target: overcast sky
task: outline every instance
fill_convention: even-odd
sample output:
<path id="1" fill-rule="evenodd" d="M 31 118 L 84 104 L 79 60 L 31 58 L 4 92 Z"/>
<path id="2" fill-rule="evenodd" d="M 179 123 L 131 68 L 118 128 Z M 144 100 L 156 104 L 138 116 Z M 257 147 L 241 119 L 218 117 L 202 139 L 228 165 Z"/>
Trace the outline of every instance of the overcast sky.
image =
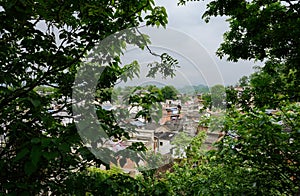
<path id="1" fill-rule="evenodd" d="M 223 39 L 223 33 L 229 29 L 225 19 L 220 17 L 212 18 L 209 23 L 205 23 L 203 19 L 201 18 L 205 10 L 208 1 L 188 1 L 185 6 L 177 6 L 177 0 L 155 0 L 157 5 L 164 6 L 167 10 L 169 24 L 168 22 L 166 33 L 164 33 L 159 30 L 144 30 L 143 32 L 152 35 L 151 39 L 153 44 L 151 48 L 157 52 L 163 52 L 167 51 L 173 56 L 179 59 L 180 65 L 178 77 L 181 75 L 184 79 L 176 79 L 161 82 L 165 84 L 172 84 L 176 85 L 183 80 L 186 81 L 182 83 L 197 84 L 205 84 L 209 85 L 218 83 L 222 83 L 226 85 L 236 84 L 240 77 L 253 73 L 253 65 L 259 65 L 259 63 L 240 61 L 236 63 L 232 62 L 227 62 L 226 59 L 219 59 L 215 54 L 216 51 Z M 144 57 L 140 63 L 145 64 L 153 60 Z M 131 60 L 136 58 L 136 54 L 134 58 L 127 58 Z M 138 53 L 138 56 L 142 57 L 141 53 Z M 187 41 L 193 42 L 195 43 L 187 43 Z M 220 74 L 215 72 L 217 69 Z M 145 77 L 141 79 L 145 81 Z M 211 70 L 206 70 L 211 67 Z"/>
<path id="2" fill-rule="evenodd" d="M 178 34 L 182 33 L 186 35 L 197 42 L 198 47 L 194 46 L 186 49 L 188 53 L 195 52 L 200 54 L 204 52 L 200 49 L 199 51 L 199 44 L 201 46 L 214 62 L 221 74 L 225 85 L 236 83 L 240 77 L 253 73 L 253 66 L 257 65 L 252 62 L 240 61 L 236 63 L 232 62 L 227 62 L 225 58 L 221 60 L 214 54 L 222 41 L 224 32 L 228 30 L 228 23 L 226 23 L 225 18 L 218 17 L 216 18 L 212 18 L 209 23 L 205 23 L 201 17 L 205 10 L 207 1 L 187 2 L 185 6 L 177 6 L 177 0 L 156 0 L 156 4 L 163 6 L 167 9 L 169 23 L 168 26 L 172 31 L 178 31 Z M 193 84 L 196 82 L 190 78 L 194 77 L 193 70 L 184 67 L 184 63 L 181 63 L 181 73 L 183 70 L 185 76 L 189 77 Z M 216 80 L 214 81 L 211 80 L 212 75 L 209 75 L 204 81 L 210 84 L 219 83 L 219 75 L 215 76 Z M 170 40 L 169 36 L 165 37 L 161 36 L 161 40 L 167 39 Z M 189 55 L 188 54 L 188 59 L 194 58 Z M 200 79 L 198 83 L 203 83 Z M 178 52 L 176 48 L 174 52 Z M 208 64 L 207 66 L 214 67 Z M 184 40 L 176 41 L 181 42 Z M 198 51 L 195 51 L 196 47 Z M 203 67 L 199 68 L 202 70 Z M 201 66 L 206 66 L 202 64 Z M 203 79 L 203 76 L 200 76 Z"/>
<path id="3" fill-rule="evenodd" d="M 219 59 L 215 53 L 223 40 L 223 35 L 225 31 L 229 30 L 229 26 L 224 17 L 211 18 L 211 22 L 207 23 L 201 18 L 205 10 L 207 1 L 187 2 L 186 6 L 178 6 L 176 0 L 156 0 L 156 4 L 166 8 L 168 15 L 168 22 L 167 29 L 159 28 L 145 28 L 139 29 L 144 33 L 150 36 L 151 43 L 150 48 L 156 53 L 160 54 L 166 52 L 179 61 L 180 68 L 177 69 L 175 78 L 162 79 L 159 75 L 154 79 L 145 77 L 148 70 L 146 65 L 150 62 L 154 61 L 154 57 L 150 55 L 148 51 L 141 51 L 137 49 L 131 49 L 126 52 L 122 63 L 128 63 L 136 59 L 142 66 L 140 79 L 134 79 L 134 81 L 128 82 L 124 85 L 135 85 L 159 83 L 162 85 L 173 85 L 179 87 L 190 85 L 195 85 L 202 84 L 210 86 L 217 84 L 230 85 L 234 85 L 243 75 L 249 75 L 254 72 L 253 66 L 260 64 L 248 61 L 229 62 L 225 59 Z"/>
<path id="4" fill-rule="evenodd" d="M 166 7 L 168 15 L 168 24 L 166 30 L 162 29 L 152 28 L 141 29 L 142 32 L 149 35 L 152 42 L 150 48 L 155 52 L 159 54 L 166 52 L 178 60 L 180 67 L 175 78 L 166 80 L 162 80 L 159 76 L 154 79 L 144 77 L 147 72 L 146 65 L 154 61 L 154 57 L 150 55 L 148 51 L 140 51 L 129 49 L 122 61 L 125 64 L 137 59 L 142 66 L 141 75 L 141 79 L 135 79 L 131 84 L 130 82 L 124 85 L 139 85 L 143 83 L 153 83 L 157 82 L 163 85 L 172 85 L 176 86 L 195 85 L 202 84 L 210 86 L 217 84 L 232 85 L 236 84 L 240 77 L 253 73 L 253 66 L 259 63 L 240 61 L 236 63 L 226 61 L 226 59 L 219 59 L 215 53 L 223 39 L 223 33 L 229 29 L 228 24 L 222 17 L 212 18 L 209 23 L 205 23 L 203 19 L 201 18 L 206 8 L 207 1 L 188 1 L 185 6 L 177 6 L 177 0 L 155 0 L 157 5 Z"/>

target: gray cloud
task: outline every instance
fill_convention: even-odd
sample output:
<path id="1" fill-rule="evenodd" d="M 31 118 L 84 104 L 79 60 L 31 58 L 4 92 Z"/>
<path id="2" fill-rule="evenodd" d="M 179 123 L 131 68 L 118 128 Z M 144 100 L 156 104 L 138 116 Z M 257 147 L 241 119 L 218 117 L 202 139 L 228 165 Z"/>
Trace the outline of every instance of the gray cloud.
<path id="1" fill-rule="evenodd" d="M 169 28 L 165 29 L 159 28 L 150 28 L 146 27 L 140 29 L 141 32 L 150 36 L 152 43 L 148 46 L 154 53 L 158 54 L 167 53 L 178 60 L 180 68 L 177 69 L 176 73 L 176 77 L 162 80 L 160 74 L 154 79 L 146 78 L 146 74 L 148 70 L 146 65 L 154 61 L 159 61 L 160 59 L 152 55 L 146 50 L 143 51 L 137 48 L 132 48 L 128 50 L 122 58 L 122 63 L 127 64 L 136 59 L 141 65 L 141 74 L 140 78 L 124 85 L 140 85 L 146 81 L 160 82 L 161 84 L 179 86 L 203 84 L 210 86 L 217 84 L 224 84 L 224 81 L 216 63 L 206 49 L 196 40 L 185 33 L 180 31 Z"/>
<path id="2" fill-rule="evenodd" d="M 229 29 L 228 24 L 226 22 L 224 17 L 220 17 L 212 18 L 209 23 L 205 23 L 201 18 L 205 10 L 207 2 L 199 1 L 193 2 L 189 2 L 184 6 L 177 6 L 177 1 L 156 0 L 157 5 L 164 6 L 167 10 L 169 22 L 168 26 L 179 31 L 183 32 L 187 34 L 193 38 L 206 49 L 207 53 L 210 55 L 217 65 L 222 75 L 225 84 L 235 84 L 238 80 L 238 79 L 244 75 L 249 75 L 254 72 L 252 68 L 255 62 L 245 61 L 240 61 L 236 63 L 232 62 L 229 62 L 224 59 L 220 60 L 215 54 L 216 51 L 223 39 L 223 33 Z"/>

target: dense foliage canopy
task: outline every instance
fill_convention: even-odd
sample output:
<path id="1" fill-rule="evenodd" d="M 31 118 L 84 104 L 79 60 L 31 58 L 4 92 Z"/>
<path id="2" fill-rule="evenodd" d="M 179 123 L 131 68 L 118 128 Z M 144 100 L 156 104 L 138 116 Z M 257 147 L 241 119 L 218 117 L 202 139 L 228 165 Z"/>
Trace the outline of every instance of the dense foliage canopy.
<path id="1" fill-rule="evenodd" d="M 165 86 L 162 88 L 161 89 L 163 96 L 163 97 L 166 101 L 166 99 L 173 99 L 173 100 L 177 99 L 177 95 L 179 94 L 178 90 L 173 86 Z"/>
<path id="2" fill-rule="evenodd" d="M 56 195 L 85 195 L 89 194 L 100 195 L 296 195 L 300 193 L 300 152 L 300 125 L 299 112 L 300 86 L 299 82 L 300 42 L 300 2 L 291 0 L 214 0 L 209 3 L 203 17 L 207 21 L 214 16 L 227 16 L 230 27 L 217 53 L 221 57 L 226 56 L 228 60 L 235 61 L 240 59 L 261 60 L 265 64 L 248 78 L 241 79 L 242 92 L 238 92 L 235 88 L 226 88 L 227 115 L 222 117 L 222 125 L 216 128 L 224 134 L 209 152 L 200 147 L 206 138 L 204 132 L 189 140 L 190 144 L 184 147 L 186 157 L 178 161 L 165 173 L 157 173 L 153 170 L 145 171 L 139 176 L 133 178 L 117 169 L 103 171 L 90 165 L 98 166 L 102 164 L 82 143 L 72 119 L 71 102 L 73 81 L 83 58 L 101 40 L 121 30 L 142 25 L 166 26 L 166 10 L 162 7 L 156 7 L 153 0 L 89 1 L 46 1 L 17 0 L 0 2 L 0 89 L 0 158 L 0 194 L 25 195 L 51 194 Z M 137 61 L 125 67 L 120 66 L 120 56 L 125 47 L 122 43 L 108 49 L 114 56 L 100 78 L 96 91 L 98 101 L 106 101 L 112 94 L 111 88 L 119 78 L 130 78 L 137 73 Z M 148 87 L 149 95 L 143 88 L 137 88 L 131 98 L 131 103 L 140 103 L 146 111 L 140 115 L 148 119 L 149 103 L 154 100 L 161 100 L 162 95 L 155 87 Z M 100 122 L 105 124 L 107 134 L 117 138 L 130 136 L 121 127 L 117 126 L 111 112 L 98 109 L 97 114 Z M 144 48 L 148 41 L 133 28 L 133 37 L 125 42 L 137 44 L 139 48 Z M 160 64 L 153 63 L 151 67 L 151 75 L 158 71 L 170 73 L 170 69 L 166 69 Z M 218 93 L 221 97 L 206 97 L 208 109 L 213 99 L 223 104 L 224 94 Z M 164 54 L 163 62 L 169 59 L 172 65 L 176 64 L 174 59 Z M 222 87 L 218 86 L 210 90 L 219 92 Z M 185 0 L 180 0 L 178 4 L 186 4 Z M 132 67 L 134 71 L 123 73 Z M 70 118 L 69 124 L 63 121 Z M 214 121 L 210 120 L 208 124 L 212 125 Z"/>
<path id="3" fill-rule="evenodd" d="M 300 41 L 299 37 L 300 31 L 300 22 L 299 18 L 300 12 L 300 5 L 299 1 L 283 0 L 253 0 L 249 1 L 243 0 L 230 0 L 222 1 L 216 0 L 209 3 L 203 17 L 207 22 L 213 16 L 228 16 L 228 21 L 230 25 L 230 30 L 224 34 L 224 40 L 217 52 L 218 56 L 222 57 L 226 56 L 229 61 L 238 61 L 239 59 L 250 60 L 258 60 L 265 61 L 265 65 L 262 69 L 263 74 L 259 74 L 256 80 L 252 80 L 258 93 L 263 94 L 263 92 L 267 94 L 271 101 L 265 104 L 277 104 L 276 99 L 288 99 L 294 101 L 300 101 L 300 85 L 298 79 L 300 75 L 299 66 L 300 54 L 299 50 L 300 46 Z"/>
<path id="4" fill-rule="evenodd" d="M 40 193 L 46 193 L 51 190 L 51 193 L 57 195 L 66 186 L 64 182 L 71 171 L 77 171 L 85 168 L 92 160 L 97 161 L 94 157 L 82 144 L 74 123 L 65 123 L 63 119 L 68 119 L 72 122 L 71 101 L 72 87 L 76 73 L 85 55 L 102 40 L 111 35 L 124 29 L 132 28 L 145 25 L 165 26 L 167 22 L 165 9 L 154 5 L 154 0 L 130 1 L 112 1 L 108 0 L 90 1 L 72 1 L 14 0 L 16 1 L 0 1 L 0 17 L 1 21 L 0 28 L 0 106 L 0 133 L 1 137 L 0 158 L 0 192 L 18 195 L 32 195 Z M 116 57 L 100 80 L 98 88 L 108 88 L 115 83 L 125 70 L 120 67 L 120 62 Z M 119 128 L 107 130 L 110 135 L 121 135 L 125 132 Z M 110 123 L 109 115 L 104 112 L 98 112 L 100 120 L 107 119 Z M 122 46 L 114 46 L 114 53 L 117 57 L 121 53 Z M 51 92 L 40 92 L 41 87 L 52 88 Z M 139 43 L 140 48 L 146 43 Z"/>

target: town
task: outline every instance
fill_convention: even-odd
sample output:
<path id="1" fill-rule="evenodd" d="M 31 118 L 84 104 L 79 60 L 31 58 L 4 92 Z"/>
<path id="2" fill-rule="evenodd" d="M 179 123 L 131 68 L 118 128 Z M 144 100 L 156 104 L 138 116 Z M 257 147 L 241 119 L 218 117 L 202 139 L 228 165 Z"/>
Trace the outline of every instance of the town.
<path id="1" fill-rule="evenodd" d="M 213 148 L 213 143 L 219 139 L 222 135 L 222 130 L 210 130 L 208 123 L 200 122 L 201 119 L 207 119 L 212 115 L 216 116 L 220 114 L 222 110 L 216 110 L 212 111 L 208 108 L 204 108 L 204 101 L 201 93 L 196 93 L 189 95 L 181 94 L 177 91 L 178 94 L 174 93 L 173 97 L 178 99 L 165 99 L 161 102 L 159 102 L 160 110 L 155 110 L 155 115 L 160 117 L 156 120 L 147 120 L 142 116 L 138 116 L 139 112 L 144 111 L 141 106 L 124 105 L 120 104 L 122 101 L 113 100 L 114 104 L 108 101 L 101 104 L 97 103 L 103 110 L 112 111 L 122 108 L 128 109 L 128 116 L 122 116 L 122 121 L 127 123 L 121 125 L 126 130 L 127 126 L 134 127 L 134 131 L 130 132 L 130 139 L 118 139 L 112 138 L 105 143 L 105 147 L 115 152 L 126 149 L 134 143 L 139 142 L 143 143 L 149 152 L 163 156 L 164 161 L 162 165 L 167 164 L 175 159 L 181 159 L 185 157 L 185 152 L 192 138 L 196 136 L 200 132 L 205 132 L 206 138 L 202 148 L 209 149 Z M 114 165 L 121 167 L 124 171 L 132 174 L 138 172 L 138 164 L 128 158 L 127 158 L 125 163 Z M 181 145 L 176 145 L 182 138 L 186 138 Z M 123 96 L 120 96 L 116 99 L 123 100 Z M 141 165 L 146 164 L 142 162 Z"/>

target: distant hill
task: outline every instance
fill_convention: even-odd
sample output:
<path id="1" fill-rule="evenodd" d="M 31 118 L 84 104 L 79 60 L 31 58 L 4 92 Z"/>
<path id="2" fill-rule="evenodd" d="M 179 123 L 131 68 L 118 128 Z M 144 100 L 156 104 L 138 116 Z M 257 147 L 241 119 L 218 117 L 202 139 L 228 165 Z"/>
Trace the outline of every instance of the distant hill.
<path id="1" fill-rule="evenodd" d="M 185 86 L 181 88 L 176 89 L 181 93 L 184 94 L 192 94 L 205 93 L 209 92 L 209 87 L 205 85 L 201 84 L 199 85 L 189 86 Z"/>

